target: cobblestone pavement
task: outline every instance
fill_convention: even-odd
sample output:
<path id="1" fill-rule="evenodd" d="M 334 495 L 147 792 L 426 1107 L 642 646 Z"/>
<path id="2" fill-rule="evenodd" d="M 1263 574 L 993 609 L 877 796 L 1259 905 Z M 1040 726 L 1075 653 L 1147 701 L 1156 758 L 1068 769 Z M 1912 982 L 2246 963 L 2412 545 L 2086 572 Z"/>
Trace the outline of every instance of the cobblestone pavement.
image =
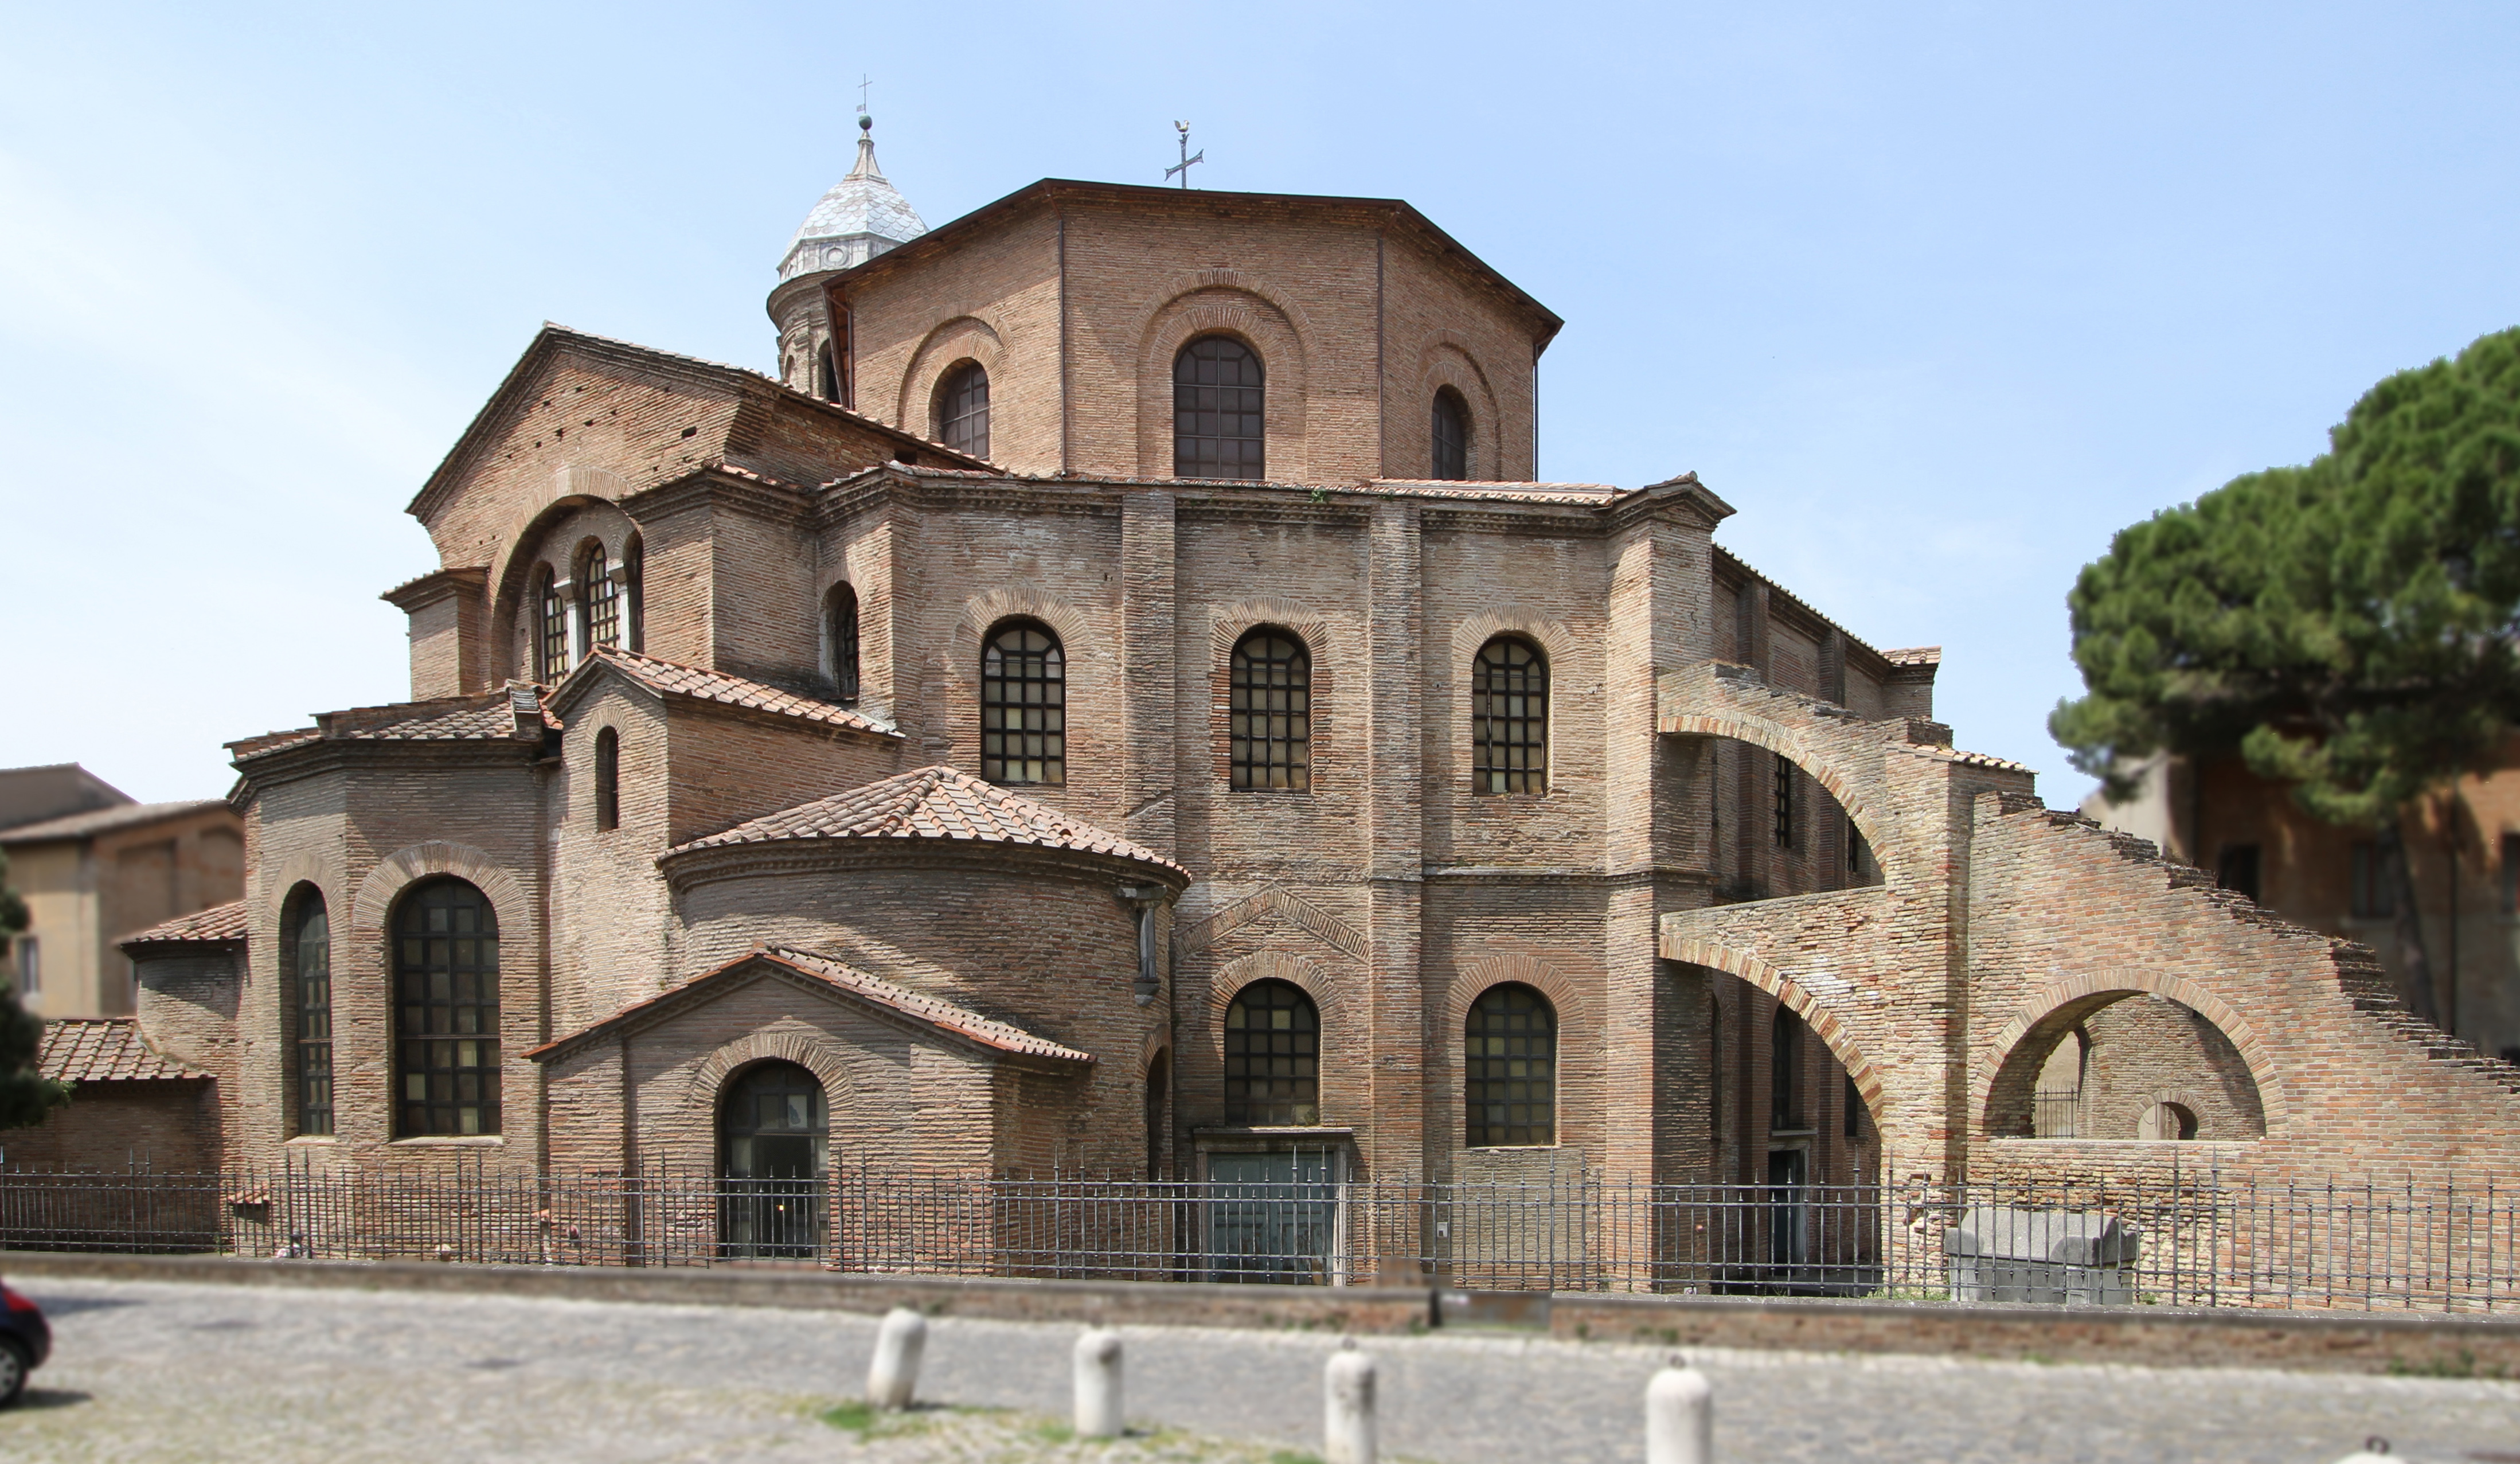
<path id="1" fill-rule="evenodd" d="M 1318 1446 L 1320 1364 L 1337 1342 L 1322 1335 L 1139 1328 L 1126 1331 L 1129 1415 L 1169 1429 L 1116 1447 L 1061 1442 L 1044 1420 L 1064 1413 L 1072 1326 L 941 1319 L 932 1328 L 922 1394 L 948 1407 L 863 1436 L 816 1418 L 861 1386 L 875 1320 L 842 1313 L 42 1279 L 26 1286 L 54 1317 L 59 1347 L 21 1410 L 0 1414 L 0 1459 L 338 1461 L 988 1460 L 1207 1460 L 1283 1464 Z M 1719 1452 L 1726 1461 L 2254 1461 L 2328 1464 L 2377 1433 L 2412 1459 L 2520 1461 L 2520 1383 L 1708 1351 L 1694 1354 L 1716 1384 Z M 1639 1348 L 1454 1333 L 1366 1341 L 1381 1364 L 1385 1455 L 1449 1463 L 1639 1460 L 1642 1387 L 1663 1354 Z"/>

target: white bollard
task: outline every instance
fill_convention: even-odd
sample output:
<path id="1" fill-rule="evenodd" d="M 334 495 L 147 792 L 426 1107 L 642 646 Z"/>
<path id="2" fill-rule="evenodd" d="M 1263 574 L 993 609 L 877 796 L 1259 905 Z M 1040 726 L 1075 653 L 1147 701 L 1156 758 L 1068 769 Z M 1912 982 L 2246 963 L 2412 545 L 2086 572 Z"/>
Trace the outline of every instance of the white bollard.
<path id="1" fill-rule="evenodd" d="M 925 1317 L 909 1308 L 895 1307 L 887 1313 L 880 1324 L 867 1385 L 868 1401 L 880 1408 L 895 1410 L 907 1409 L 913 1401 L 927 1330 Z"/>
<path id="2" fill-rule="evenodd" d="M 1355 1350 L 1351 1340 L 1328 1361 L 1325 1376 L 1325 1452 L 1327 1464 L 1375 1464 L 1377 1456 L 1375 1367 L 1372 1358 Z"/>
<path id="3" fill-rule="evenodd" d="M 1656 1372 L 1646 1391 L 1645 1456 L 1647 1464 L 1713 1464 L 1711 1385 L 1705 1375 L 1693 1368 L 1670 1365 Z"/>
<path id="4" fill-rule="evenodd" d="M 1100 1328 L 1088 1330 L 1078 1338 L 1073 1350 L 1074 1431 L 1078 1438 L 1099 1439 L 1120 1437 L 1124 1432 L 1122 1395 L 1122 1340 L 1116 1332 Z"/>

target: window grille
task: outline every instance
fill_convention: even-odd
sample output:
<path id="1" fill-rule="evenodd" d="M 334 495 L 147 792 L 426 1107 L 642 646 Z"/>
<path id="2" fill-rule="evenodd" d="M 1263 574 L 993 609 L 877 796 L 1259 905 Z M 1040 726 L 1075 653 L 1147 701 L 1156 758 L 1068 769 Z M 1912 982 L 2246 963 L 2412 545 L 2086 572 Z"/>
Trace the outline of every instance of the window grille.
<path id="1" fill-rule="evenodd" d="M 1782 755 L 1776 755 L 1774 770 L 1774 836 L 1777 846 L 1790 848 L 1793 844 L 1793 809 L 1795 786 L 1795 770 L 1791 761 Z"/>
<path id="2" fill-rule="evenodd" d="M 623 560 L 622 594 L 625 634 L 621 645 L 634 653 L 644 651 L 644 546 L 641 537 L 633 533 L 625 545 Z"/>
<path id="3" fill-rule="evenodd" d="M 615 729 L 608 727 L 599 730 L 595 747 L 595 820 L 598 831 L 610 831 L 617 828 L 619 820 L 618 784 L 618 735 Z"/>
<path id="4" fill-rule="evenodd" d="M 1502 636 L 1490 640 L 1476 655 L 1472 682 L 1473 791 L 1480 794 L 1546 793 L 1548 786 L 1549 673 L 1546 660 L 1536 647 L 1519 637 Z"/>
<path id="5" fill-rule="evenodd" d="M 1444 480 L 1462 480 L 1468 478 L 1469 422 L 1466 406 L 1459 392 L 1447 386 L 1436 392 L 1432 409 L 1432 478 Z"/>
<path id="6" fill-rule="evenodd" d="M 1466 1148 L 1553 1145 L 1555 1014 L 1544 995 L 1528 985 L 1507 983 L 1482 993 L 1469 1011 L 1465 1046 Z"/>
<path id="7" fill-rule="evenodd" d="M 498 930 L 494 911 L 480 892 L 465 882 L 445 878 L 424 884 L 405 897 L 397 916 L 394 940 L 396 1069 L 396 1136 L 495 1134 L 500 1131 L 500 1078 Z"/>
<path id="8" fill-rule="evenodd" d="M 582 617 L 587 629 L 587 648 L 617 645 L 619 641 L 620 619 L 619 587 L 610 577 L 608 557 L 600 545 L 588 547 L 574 572 Z"/>
<path id="9" fill-rule="evenodd" d="M 1801 1091 L 1803 1021 L 1790 1008 L 1778 1004 L 1772 1023 L 1771 1113 L 1771 1131 L 1792 1131 L 1804 1128 Z"/>
<path id="10" fill-rule="evenodd" d="M 546 685 L 554 684 L 566 674 L 570 663 L 570 631 L 567 605 L 551 571 L 546 567 L 542 572 L 537 593 L 539 629 L 536 651 L 536 679 Z"/>
<path id="11" fill-rule="evenodd" d="M 982 777 L 1000 785 L 1059 785 L 1064 783 L 1064 696 L 1063 652 L 1058 637 L 1039 622 L 1016 621 L 994 630 L 985 644 L 981 673 Z"/>
<path id="12" fill-rule="evenodd" d="M 990 453 L 989 384 L 985 370 L 976 363 L 967 362 L 948 374 L 939 388 L 936 414 L 938 428 L 935 438 L 951 449 L 977 458 L 986 459 Z"/>
<path id="13" fill-rule="evenodd" d="M 1304 645 L 1288 632 L 1259 628 L 1245 634 L 1236 645 L 1231 656 L 1229 718 L 1230 786 L 1235 789 L 1303 791 L 1309 788 L 1309 657 Z"/>
<path id="14" fill-rule="evenodd" d="M 1245 345 L 1231 337 L 1209 336 L 1192 342 L 1178 354 L 1175 367 L 1175 477 L 1194 479 L 1258 480 L 1265 476 L 1264 439 L 1264 372 L 1259 358 Z"/>
<path id="15" fill-rule="evenodd" d="M 322 894 L 308 887 L 301 896 L 292 934 L 292 958 L 294 992 L 297 1132 L 303 1135 L 329 1135 L 336 1132 L 332 1060 L 332 995 L 329 965 L 329 920 Z"/>
<path id="16" fill-rule="evenodd" d="M 860 698 L 860 632 L 858 600 L 852 587 L 847 582 L 835 583 L 826 595 L 825 635 L 827 650 L 827 672 L 834 687 L 836 700 L 843 705 L 854 706 Z"/>
<path id="17" fill-rule="evenodd" d="M 1319 1015 L 1310 997 L 1291 983 L 1266 979 L 1241 989 L 1229 1007 L 1225 1032 L 1225 1106 L 1228 1125 L 1311 1125 L 1319 1122 L 1318 1069 Z"/>

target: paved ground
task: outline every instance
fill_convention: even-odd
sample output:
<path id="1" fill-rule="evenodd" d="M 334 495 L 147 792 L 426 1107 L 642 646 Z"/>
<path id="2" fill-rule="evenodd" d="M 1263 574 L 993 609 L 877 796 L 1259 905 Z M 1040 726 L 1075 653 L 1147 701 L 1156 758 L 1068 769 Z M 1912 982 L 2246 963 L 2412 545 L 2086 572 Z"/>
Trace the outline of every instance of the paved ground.
<path id="1" fill-rule="evenodd" d="M 59 1280 L 28 1285 L 55 1320 L 60 1346 L 22 1409 L 0 1416 L 0 1459 L 338 1461 L 603 1460 L 1206 1460 L 1288 1464 L 1319 1446 L 1319 1368 L 1336 1341 L 1317 1335 L 1136 1328 L 1126 1333 L 1130 1416 L 1169 1428 L 1117 1448 L 1060 1442 L 1045 1419 L 1064 1412 L 1070 1327 L 941 1319 L 932 1329 L 922 1394 L 948 1406 L 867 1438 L 817 1418 L 861 1386 L 875 1322 L 841 1313 Z M 1701 1352 L 1718 1394 L 1720 1453 L 1727 1461 L 2255 1461 L 2328 1464 L 2377 1433 L 2409 1458 L 2520 1462 L 2520 1383 Z M 1650 1350 L 1458 1333 L 1368 1343 L 1382 1365 L 1385 1455 L 1462 1464 L 1640 1459 L 1642 1387 L 1662 1356 Z"/>

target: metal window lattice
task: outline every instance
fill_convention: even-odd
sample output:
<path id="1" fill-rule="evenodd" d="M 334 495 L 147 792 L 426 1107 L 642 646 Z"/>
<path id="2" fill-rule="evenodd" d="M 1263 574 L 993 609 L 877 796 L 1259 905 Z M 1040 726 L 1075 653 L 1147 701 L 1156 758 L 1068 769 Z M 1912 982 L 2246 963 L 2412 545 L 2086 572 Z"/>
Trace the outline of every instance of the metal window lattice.
<path id="1" fill-rule="evenodd" d="M 500 1130 L 498 933 L 494 911 L 479 891 L 458 880 L 440 880 L 426 884 L 406 898 L 395 923 L 396 1129 L 399 1136 L 497 1134 Z"/>
<path id="2" fill-rule="evenodd" d="M 1237 1125 L 1305 1125 L 1318 1123 L 1318 1013 L 1309 996 L 1289 983 L 1268 979 L 1241 989 L 1228 1009 L 1225 1031 L 1225 1121 Z"/>
<path id="3" fill-rule="evenodd" d="M 1554 1012 L 1544 996 L 1529 985 L 1509 984 L 1491 988 L 1475 1001 L 1467 1019 L 1465 1038 L 1465 1146 L 1475 1148 L 1554 1144 Z"/>
<path id="4" fill-rule="evenodd" d="M 1793 838 L 1794 767 L 1790 760 L 1778 754 L 1775 761 L 1773 806 L 1775 844 L 1780 847 L 1792 847 Z"/>
<path id="5" fill-rule="evenodd" d="M 546 571 L 538 593 L 540 628 L 537 644 L 536 679 L 545 684 L 555 683 L 569 670 L 569 619 L 566 602 L 556 581 Z"/>
<path id="6" fill-rule="evenodd" d="M 1310 685 L 1308 653 L 1300 642 L 1284 632 L 1262 630 L 1248 633 L 1236 644 L 1231 657 L 1229 698 L 1230 782 L 1235 790 L 1308 790 L 1309 782 Z"/>
<path id="7" fill-rule="evenodd" d="M 1432 408 L 1432 478 L 1442 480 L 1462 480 L 1468 478 L 1468 444 L 1469 431 L 1466 407 L 1458 393 L 1448 387 L 1436 392 Z"/>
<path id="8" fill-rule="evenodd" d="M 947 447 L 976 458 L 987 458 L 990 450 L 989 385 L 985 370 L 976 363 L 966 363 L 950 374 L 939 389 L 937 417 L 939 424 L 938 439 Z"/>
<path id="9" fill-rule="evenodd" d="M 295 1048 L 297 1086 L 297 1132 L 304 1135 L 329 1135 L 335 1132 L 332 1056 L 332 1005 L 329 953 L 329 920 L 321 895 L 309 893 L 294 932 Z"/>
<path id="10" fill-rule="evenodd" d="M 1517 637 L 1495 637 L 1479 650 L 1472 673 L 1473 788 L 1479 794 L 1546 793 L 1548 786 L 1549 673 L 1546 660 L 1532 644 Z"/>
<path id="11" fill-rule="evenodd" d="M 1000 785 L 1058 785 L 1064 783 L 1064 695 L 1063 651 L 1058 638 L 1043 625 L 1023 621 L 1003 627 L 991 635 L 984 648 L 981 680 L 982 777 Z"/>
<path id="12" fill-rule="evenodd" d="M 608 558 L 601 546 L 588 549 L 576 572 L 577 591 L 587 630 L 588 647 L 618 645 L 620 637 L 619 587 L 610 576 Z"/>
<path id="13" fill-rule="evenodd" d="M 826 630 L 829 660 L 829 673 L 834 685 L 836 699 L 843 705 L 855 705 L 860 695 L 860 629 L 858 601 L 853 588 L 844 582 L 833 585 L 827 599 Z"/>
<path id="14" fill-rule="evenodd" d="M 1259 480 L 1265 476 L 1265 387 L 1262 363 L 1249 348 L 1232 338 L 1211 336 L 1191 343 L 1177 357 L 1175 369 L 1175 476 L 1195 479 Z"/>

